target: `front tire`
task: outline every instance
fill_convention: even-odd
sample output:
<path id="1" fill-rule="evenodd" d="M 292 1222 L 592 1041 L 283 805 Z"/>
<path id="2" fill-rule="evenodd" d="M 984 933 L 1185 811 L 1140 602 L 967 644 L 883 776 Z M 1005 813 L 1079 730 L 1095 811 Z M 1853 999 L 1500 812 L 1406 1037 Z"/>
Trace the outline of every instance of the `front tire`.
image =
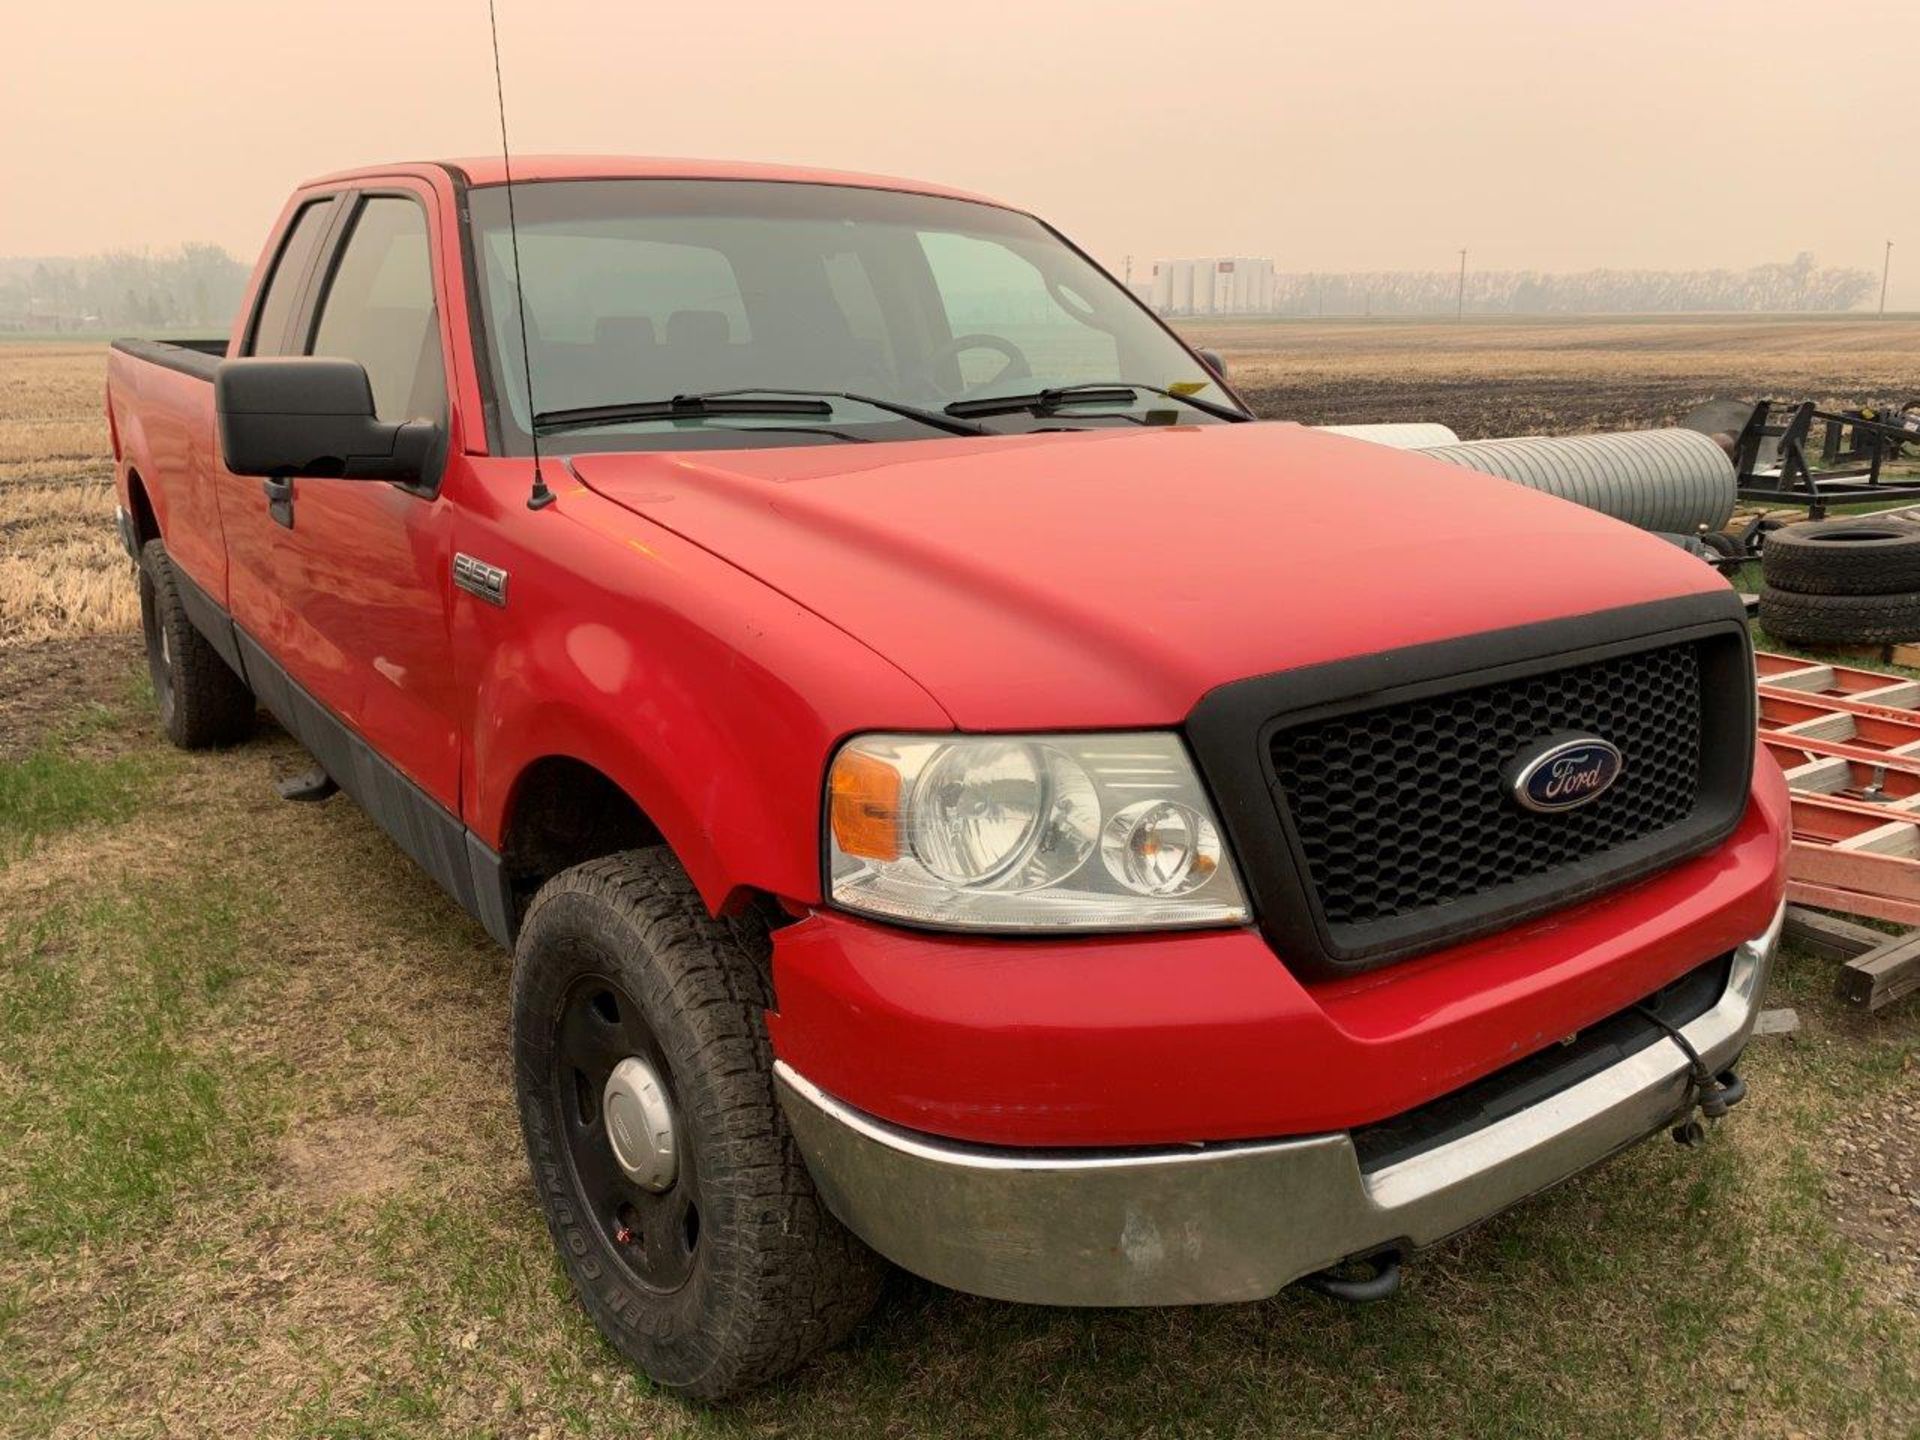
<path id="1" fill-rule="evenodd" d="M 251 691 L 193 624 L 182 603 L 169 556 L 161 539 L 150 540 L 140 550 L 137 576 L 144 643 L 150 675 L 164 733 L 180 749 L 198 749 L 234 743 L 246 736 L 255 721 L 257 706 Z"/>
<path id="2" fill-rule="evenodd" d="M 884 1266 L 827 1212 L 813 1187 L 774 1092 L 763 1013 L 771 1004 L 765 927 L 753 918 L 714 919 L 669 853 L 656 849 L 609 856 L 565 871 L 542 888 L 530 908 L 516 948 L 511 1019 L 519 1110 L 539 1201 L 582 1306 L 615 1347 L 661 1386 L 687 1395 L 718 1399 L 775 1378 L 845 1337 L 876 1299 Z"/>

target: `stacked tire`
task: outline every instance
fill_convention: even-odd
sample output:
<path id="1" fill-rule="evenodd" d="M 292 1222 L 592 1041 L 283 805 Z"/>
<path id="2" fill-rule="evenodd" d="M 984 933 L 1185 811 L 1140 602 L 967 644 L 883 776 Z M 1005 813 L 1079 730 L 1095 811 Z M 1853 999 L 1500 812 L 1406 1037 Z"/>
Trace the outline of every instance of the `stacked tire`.
<path id="1" fill-rule="evenodd" d="M 1920 639 L 1920 525 L 1903 519 L 1869 516 L 1789 525 L 1768 533 L 1762 551 L 1764 583 L 1759 600 L 1759 622 L 1769 635 L 1792 645 L 1821 646 L 1892 643 Z"/>

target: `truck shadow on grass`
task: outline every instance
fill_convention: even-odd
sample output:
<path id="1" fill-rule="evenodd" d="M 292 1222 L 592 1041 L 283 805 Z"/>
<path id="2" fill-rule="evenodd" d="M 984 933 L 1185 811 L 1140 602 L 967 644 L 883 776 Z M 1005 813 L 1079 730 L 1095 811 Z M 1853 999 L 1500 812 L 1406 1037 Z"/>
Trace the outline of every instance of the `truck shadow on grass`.
<path id="1" fill-rule="evenodd" d="M 1919 1323 L 1872 1260 L 1837 1233 L 1827 1206 L 1829 1124 L 1850 1107 L 1911 1095 L 1920 1024 L 1896 1011 L 1865 1027 L 1830 1005 L 1820 963 L 1788 956 L 1776 983 L 1809 1023 L 1806 1041 L 1752 1052 L 1754 1096 L 1701 1153 L 1654 1142 L 1418 1259 L 1398 1300 L 1355 1310 L 1294 1290 L 1256 1306 L 1127 1312 L 1031 1309 L 959 1296 L 902 1276 L 856 1339 L 781 1386 L 719 1409 L 661 1398 L 617 1360 L 572 1301 L 534 1205 L 514 1119 L 506 1052 L 506 958 L 348 802 L 291 807 L 273 797 L 269 779 L 302 766 L 299 749 L 274 728 L 218 757 L 180 757 L 157 743 L 136 683 L 110 702 L 90 701 L 0 770 L 0 1332 L 0 1430 L 26 1435 L 174 1431 L 306 1435 L 1165 1435 L 1734 1433 L 1901 1434 L 1920 1416 Z"/>

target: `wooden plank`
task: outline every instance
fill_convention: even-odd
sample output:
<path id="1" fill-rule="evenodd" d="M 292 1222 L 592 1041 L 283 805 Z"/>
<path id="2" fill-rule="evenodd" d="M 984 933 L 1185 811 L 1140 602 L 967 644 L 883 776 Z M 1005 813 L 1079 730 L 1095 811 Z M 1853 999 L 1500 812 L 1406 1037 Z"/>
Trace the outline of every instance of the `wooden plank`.
<path id="1" fill-rule="evenodd" d="M 1909 668 L 1920 668 L 1920 645 L 1910 643 L 1894 644 L 1889 653 L 1890 663 Z"/>
<path id="2" fill-rule="evenodd" d="M 1893 763 L 1903 765 L 1920 760 L 1920 743 L 1904 745 L 1897 748 L 1876 748 L 1844 741 L 1833 741 L 1811 736 L 1791 735 L 1779 730 L 1763 728 L 1758 732 L 1760 741 L 1769 748 L 1790 747 L 1808 754 L 1834 755 L 1874 763 Z"/>
<path id="3" fill-rule="evenodd" d="M 1797 796 L 1820 799 L 1850 806 L 1870 807 L 1887 818 L 1920 811 L 1920 774 L 1882 762 L 1870 762 L 1834 757 L 1818 757 L 1793 764 L 1782 753 L 1782 748 L 1769 744 L 1767 748 L 1782 765 L 1789 788 Z"/>
<path id="4" fill-rule="evenodd" d="M 1834 844 L 1835 849 L 1853 852 L 1866 852 L 1909 859 L 1920 858 L 1920 839 L 1916 839 L 1916 824 L 1912 818 L 1892 820 L 1838 840 Z M 1879 813 L 1885 814 L 1885 807 L 1879 807 Z"/>
<path id="5" fill-rule="evenodd" d="M 1920 704 L 1920 681 L 1875 669 L 1861 668 L 1760 651 L 1755 651 L 1756 675 L 1759 685 L 1810 693 L 1827 698 L 1847 699 L 1899 709 L 1913 709 Z"/>
<path id="6" fill-rule="evenodd" d="M 1821 713 L 1790 722 L 1776 732 L 1784 737 L 1803 737 L 1843 743 L 1858 739 L 1858 728 L 1853 715 L 1836 711 Z"/>
<path id="7" fill-rule="evenodd" d="M 1920 712 L 1871 705 L 1830 697 L 1819 697 L 1762 685 L 1758 687 L 1761 731 L 1790 733 L 1808 732 L 1818 737 L 1868 748 L 1891 749 L 1920 742 Z"/>
<path id="8" fill-rule="evenodd" d="M 1756 663 L 1758 667 L 1758 683 L 1779 688 L 1818 694 L 1833 689 L 1836 680 L 1834 666 L 1795 660 L 1788 657 L 1773 657 L 1756 651 Z"/>
<path id="9" fill-rule="evenodd" d="M 1790 736 L 1776 730 L 1761 729 L 1758 737 L 1762 745 L 1772 752 L 1785 770 L 1812 757 L 1836 757 L 1874 766 L 1883 766 L 1890 772 L 1920 775 L 1920 754 L 1903 754 L 1896 751 L 1877 750 L 1805 736 Z"/>
<path id="10" fill-rule="evenodd" d="M 1783 764 L 1785 778 L 1791 790 L 1809 794 L 1833 794 L 1856 785 L 1853 769 L 1855 763 L 1841 757 L 1819 757 L 1788 767 Z"/>
<path id="11" fill-rule="evenodd" d="M 1920 816 L 1911 805 L 1863 799 L 1855 795 L 1823 793 L 1794 788 L 1790 792 L 1792 830 L 1798 838 L 1834 844 L 1844 843 L 1866 832 L 1892 825 L 1911 829 L 1920 844 Z M 1884 845 L 1867 846 L 1897 854 L 1903 847 L 1896 844 L 1890 848 Z"/>
<path id="12" fill-rule="evenodd" d="M 1790 904 L 1786 910 L 1783 930 L 1784 936 L 1798 946 L 1824 959 L 1843 962 L 1875 950 L 1889 938 L 1885 933 L 1843 918 Z"/>
<path id="13" fill-rule="evenodd" d="M 1797 839 L 1828 844 L 1837 844 L 1890 825 L 1912 830 L 1920 826 L 1920 819 L 1911 812 L 1894 810 L 1887 805 L 1839 796 L 1820 795 L 1797 791 L 1790 794 L 1792 832 Z"/>
<path id="14" fill-rule="evenodd" d="M 1770 699 L 1811 707 L 1830 713 L 1844 713 L 1911 724 L 1920 719 L 1920 710 L 1916 710 L 1911 697 L 1920 691 L 1920 682 L 1900 681 L 1898 677 L 1886 676 L 1887 685 L 1872 689 L 1846 693 L 1814 692 L 1775 684 L 1768 680 L 1759 681 L 1757 688 L 1763 702 Z"/>
<path id="15" fill-rule="evenodd" d="M 1848 692 L 1847 698 L 1862 705 L 1872 705 L 1883 709 L 1914 710 L 1920 703 L 1920 681 L 1906 680 L 1887 677 L 1887 683 L 1878 687 Z"/>
<path id="16" fill-rule="evenodd" d="M 1791 879 L 1915 905 L 1920 911 L 1920 864 L 1910 859 L 1839 848 L 1795 839 L 1790 848 L 1789 874 Z M 1873 910 L 1855 912 L 1877 914 Z"/>
<path id="17" fill-rule="evenodd" d="M 1790 877 L 1787 889 L 1788 900 L 1797 904 L 1876 918 L 1911 926 L 1920 926 L 1920 903 L 1911 902 Z"/>
<path id="18" fill-rule="evenodd" d="M 1839 972 L 1835 992 L 1845 1003 L 1871 1011 L 1878 1010 L 1907 994 L 1920 990 L 1920 936 L 1895 937 L 1875 950 L 1848 961 Z"/>
<path id="19" fill-rule="evenodd" d="M 1788 1036 L 1797 1033 L 1801 1027 L 1797 1012 L 1791 1008 L 1764 1009 L 1758 1016 L 1753 1033 L 1755 1037 L 1772 1036 Z"/>

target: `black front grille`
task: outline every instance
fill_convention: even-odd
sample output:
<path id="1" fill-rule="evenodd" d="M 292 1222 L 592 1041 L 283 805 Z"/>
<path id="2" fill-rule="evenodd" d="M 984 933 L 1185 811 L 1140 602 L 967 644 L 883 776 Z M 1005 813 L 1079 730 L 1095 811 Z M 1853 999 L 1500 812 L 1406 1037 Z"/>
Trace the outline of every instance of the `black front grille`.
<path id="1" fill-rule="evenodd" d="M 1554 871 L 1663 830 L 1692 814 L 1701 791 L 1702 673 L 1697 643 L 1686 643 L 1282 728 L 1271 736 L 1272 762 L 1323 917 L 1332 927 L 1360 926 L 1448 904 Z M 1562 731 L 1597 735 L 1615 744 L 1624 759 L 1619 779 L 1599 799 L 1573 810 L 1548 814 L 1525 810 L 1511 798 L 1504 775 L 1519 750 Z"/>
<path id="2" fill-rule="evenodd" d="M 1225 826 L 1261 929 L 1280 958 L 1301 973 L 1338 976 L 1486 934 L 1587 899 L 1708 849 L 1732 833 L 1744 812 L 1753 769 L 1755 694 L 1745 617 L 1737 596 L 1725 589 L 1280 671 L 1215 688 L 1187 716 L 1186 735 Z M 1610 790 L 1584 806 L 1548 815 L 1526 810 L 1510 798 L 1504 770 L 1533 743 L 1566 733 L 1599 735 L 1621 749 L 1624 767 Z"/>

